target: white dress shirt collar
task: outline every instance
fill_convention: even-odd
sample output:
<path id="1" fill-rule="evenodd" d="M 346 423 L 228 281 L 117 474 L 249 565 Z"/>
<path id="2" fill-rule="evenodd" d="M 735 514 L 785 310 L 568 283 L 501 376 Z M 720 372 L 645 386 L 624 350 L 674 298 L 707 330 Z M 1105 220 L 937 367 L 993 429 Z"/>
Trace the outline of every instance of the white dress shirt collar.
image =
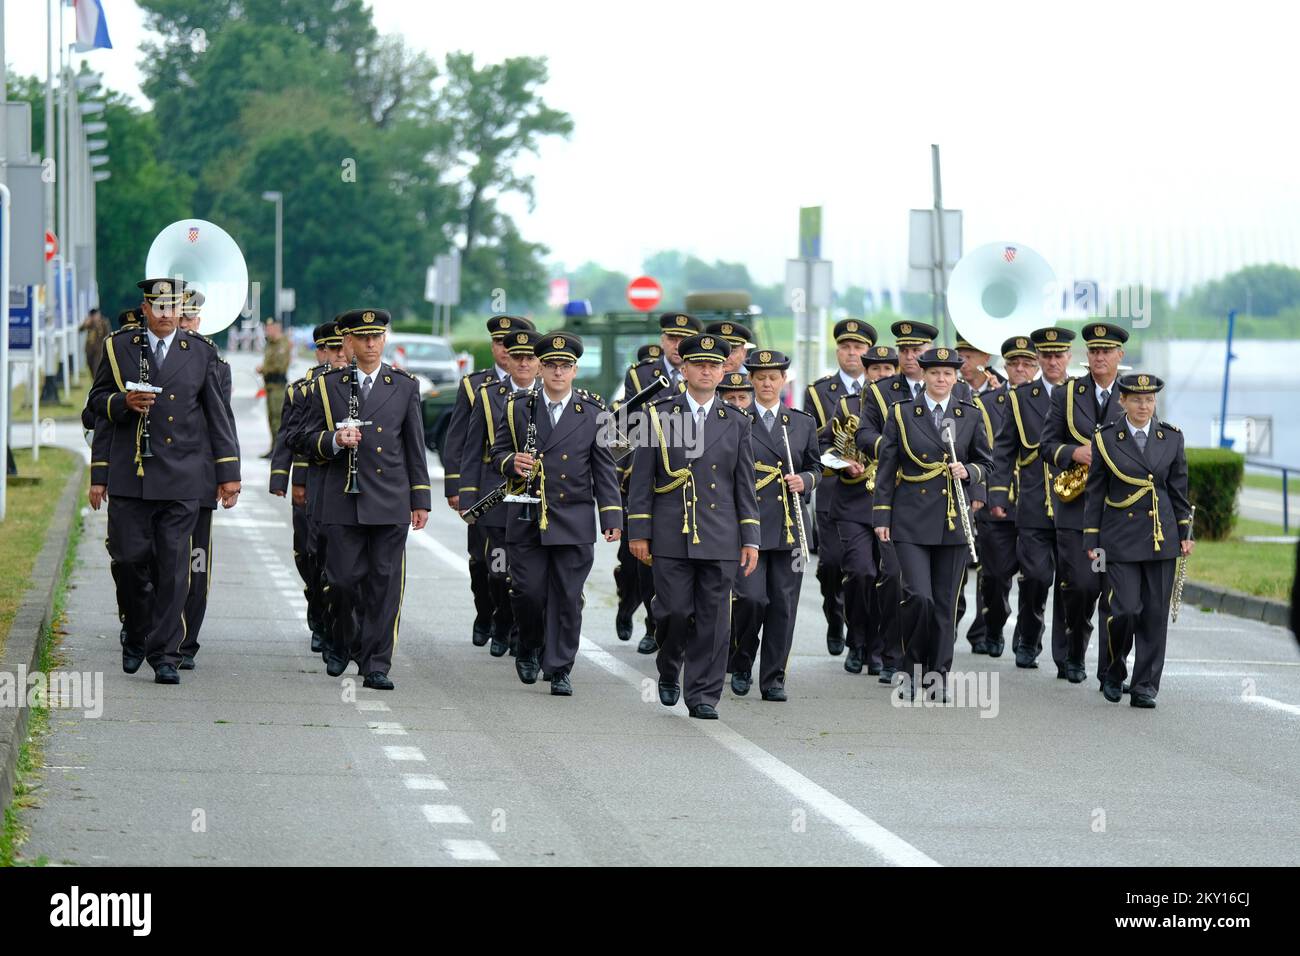
<path id="1" fill-rule="evenodd" d="M 571 390 L 558 402 L 561 406 L 560 413 L 562 415 L 572 397 L 572 390 Z M 551 405 L 555 403 L 544 391 L 542 394 L 548 416 L 551 412 Z"/>
<path id="2" fill-rule="evenodd" d="M 707 404 L 701 406 L 688 391 L 685 395 L 693 418 L 702 407 L 705 412 L 706 419 L 713 406 L 715 399 L 711 398 Z"/>
<path id="3" fill-rule="evenodd" d="M 1148 421 L 1147 425 L 1140 427 L 1136 426 L 1132 421 L 1125 416 L 1125 422 L 1131 434 L 1135 435 L 1139 433 L 1143 433 L 1144 439 L 1150 436 L 1148 436 L 1150 421 Z"/>
<path id="4" fill-rule="evenodd" d="M 149 342 L 151 348 L 156 354 L 160 340 L 165 343 L 169 354 L 177 333 L 176 328 L 168 335 L 161 339 L 150 330 L 146 329 Z"/>
<path id="5" fill-rule="evenodd" d="M 846 389 L 851 392 L 855 383 L 859 386 L 859 391 L 864 392 L 867 383 L 865 373 L 861 376 L 857 378 L 850 377 L 842 368 L 839 372 L 839 376 Z"/>

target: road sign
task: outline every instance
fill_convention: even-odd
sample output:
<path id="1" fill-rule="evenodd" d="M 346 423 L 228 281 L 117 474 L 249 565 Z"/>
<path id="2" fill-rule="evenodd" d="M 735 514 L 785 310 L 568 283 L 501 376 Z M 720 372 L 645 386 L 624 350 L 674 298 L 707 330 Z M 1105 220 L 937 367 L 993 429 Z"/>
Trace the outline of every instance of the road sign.
<path id="1" fill-rule="evenodd" d="M 630 281 L 626 293 L 629 303 L 636 309 L 643 311 L 651 311 L 662 299 L 662 288 L 656 280 L 648 276 L 642 276 Z"/>
<path id="2" fill-rule="evenodd" d="M 33 314 L 36 306 L 32 286 L 19 287 L 9 290 L 10 300 L 9 325 L 9 348 L 11 352 L 15 350 L 31 350 L 33 346 Z"/>
<path id="3" fill-rule="evenodd" d="M 431 303 L 437 303 L 437 270 L 435 265 L 429 265 L 426 270 L 426 274 L 424 296 L 425 301 Z"/>
<path id="4" fill-rule="evenodd" d="M 50 261 L 58 253 L 58 242 L 57 238 L 53 232 L 46 231 L 44 235 L 45 243 L 45 261 Z"/>

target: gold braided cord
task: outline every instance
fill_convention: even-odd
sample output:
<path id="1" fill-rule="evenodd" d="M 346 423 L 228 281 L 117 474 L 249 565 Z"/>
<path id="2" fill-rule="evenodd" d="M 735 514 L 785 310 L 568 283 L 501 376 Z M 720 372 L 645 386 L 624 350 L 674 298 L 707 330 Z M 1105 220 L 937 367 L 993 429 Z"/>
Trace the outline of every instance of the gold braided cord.
<path id="1" fill-rule="evenodd" d="M 1043 458 L 1042 463 L 1045 491 L 1045 510 L 1046 516 L 1050 518 L 1054 517 L 1054 513 L 1052 505 L 1052 492 L 1053 484 L 1047 460 Z"/>
<path id="2" fill-rule="evenodd" d="M 653 489 L 656 494 L 665 494 L 682 487 L 683 507 L 683 534 L 692 533 L 692 543 L 699 544 L 698 527 L 696 520 L 694 474 L 688 466 L 673 470 L 670 463 L 667 443 L 657 409 L 652 405 L 650 409 L 652 423 L 659 444 L 664 471 L 675 480 Z M 689 487 L 690 499 L 686 496 Z"/>
<path id="3" fill-rule="evenodd" d="M 900 465 L 896 473 L 902 480 L 915 483 L 925 482 L 937 477 L 942 473 L 946 479 L 946 495 L 948 502 L 946 518 L 949 530 L 955 530 L 955 510 L 952 475 L 947 465 L 948 455 L 944 453 L 942 461 L 930 463 L 919 460 L 911 450 L 901 412 L 902 402 L 894 405 L 895 418 L 898 425 L 903 448 L 906 455 L 923 473 L 919 475 L 908 475 Z"/>
<path id="4" fill-rule="evenodd" d="M 781 480 L 782 474 L 780 467 L 754 461 L 755 471 L 763 473 L 765 477 L 756 482 L 756 491 L 761 490 L 776 479 L 779 485 L 784 513 L 784 518 L 786 533 L 786 544 L 794 544 L 794 538 L 792 533 L 793 521 L 790 510 L 786 483 Z"/>
<path id="5" fill-rule="evenodd" d="M 1155 550 L 1158 550 L 1164 539 L 1159 514 L 1159 502 L 1152 474 L 1148 474 L 1147 480 L 1138 479 L 1126 474 L 1115 465 L 1106 448 L 1103 436 L 1099 431 L 1096 436 L 1097 445 L 1105 462 L 1115 476 L 1122 481 L 1139 489 L 1122 502 L 1112 501 L 1108 496 L 1105 500 L 1106 505 L 1119 509 L 1128 508 L 1149 492 L 1152 500 L 1153 532 L 1153 542 Z"/>
<path id="6" fill-rule="evenodd" d="M 1074 380 L 1068 380 L 1069 388 L 1067 389 L 1066 410 L 1066 419 L 1069 432 L 1075 438 L 1077 443 L 1085 446 L 1090 444 L 1089 440 L 1081 435 L 1077 430 L 1074 423 Z"/>

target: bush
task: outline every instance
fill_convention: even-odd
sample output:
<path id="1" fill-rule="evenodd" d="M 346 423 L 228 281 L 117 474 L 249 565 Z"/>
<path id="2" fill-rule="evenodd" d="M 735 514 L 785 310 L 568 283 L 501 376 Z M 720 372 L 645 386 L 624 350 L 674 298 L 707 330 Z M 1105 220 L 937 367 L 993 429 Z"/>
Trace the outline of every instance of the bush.
<path id="1" fill-rule="evenodd" d="M 1207 448 L 1187 448 L 1189 499 L 1196 508 L 1194 528 L 1195 537 L 1210 540 L 1223 540 L 1229 537 L 1235 522 L 1235 506 L 1244 471 L 1244 455 L 1227 449 Z"/>

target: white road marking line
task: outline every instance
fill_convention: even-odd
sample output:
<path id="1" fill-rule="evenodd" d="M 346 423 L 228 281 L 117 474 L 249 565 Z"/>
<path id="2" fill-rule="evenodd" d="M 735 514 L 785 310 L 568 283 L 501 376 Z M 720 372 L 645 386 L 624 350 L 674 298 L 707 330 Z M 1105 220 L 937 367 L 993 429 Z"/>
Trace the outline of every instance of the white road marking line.
<path id="1" fill-rule="evenodd" d="M 408 541 L 413 541 L 431 552 L 446 564 L 468 577 L 468 554 L 458 554 L 445 546 L 430 534 L 426 527 L 426 531 L 412 532 L 408 535 Z"/>
<path id="2" fill-rule="evenodd" d="M 423 805 L 421 809 L 427 822 L 437 825 L 442 824 L 468 824 L 472 822 L 460 806 L 453 805 Z"/>
<path id="3" fill-rule="evenodd" d="M 424 762 L 426 759 L 418 747 L 408 746 L 384 746 L 385 757 L 393 761 L 401 761 Z"/>
<path id="4" fill-rule="evenodd" d="M 378 735 L 405 735 L 408 733 L 401 724 L 396 722 L 368 722 L 367 727 L 374 733 Z"/>
<path id="5" fill-rule="evenodd" d="M 462 861 L 499 861 L 499 857 L 487 844 L 477 840 L 443 840 L 443 849 L 455 860 Z"/>
<path id="6" fill-rule="evenodd" d="M 851 838 L 876 853 L 888 864 L 915 866 L 939 866 L 939 863 L 846 802 L 831 793 L 719 721 L 697 721 L 697 728 L 797 799 L 840 828 Z M 580 640 L 580 653 L 609 673 L 619 677 L 639 690 L 647 676 L 622 662 L 584 636 Z M 686 707 L 680 702 L 670 710 L 677 716 L 687 717 Z"/>
<path id="7" fill-rule="evenodd" d="M 442 781 L 432 775 L 410 774 L 403 774 L 403 781 L 406 789 L 418 791 L 447 791 L 447 785 Z"/>
<path id="8" fill-rule="evenodd" d="M 1233 660 L 1225 659 L 1188 659 L 1166 658 L 1166 664 L 1176 663 L 1183 664 L 1228 664 L 1246 666 L 1267 666 L 1300 667 L 1300 662 L 1290 661 Z"/>
<path id="9" fill-rule="evenodd" d="M 357 701 L 355 705 L 357 710 L 361 712 L 388 712 L 390 709 L 388 705 L 381 701 Z"/>
<path id="10" fill-rule="evenodd" d="M 1249 695 L 1242 698 L 1246 702 L 1260 705 L 1269 709 L 1278 710 L 1296 716 L 1300 716 L 1300 706 L 1290 704 L 1267 697 L 1256 695 Z"/>

